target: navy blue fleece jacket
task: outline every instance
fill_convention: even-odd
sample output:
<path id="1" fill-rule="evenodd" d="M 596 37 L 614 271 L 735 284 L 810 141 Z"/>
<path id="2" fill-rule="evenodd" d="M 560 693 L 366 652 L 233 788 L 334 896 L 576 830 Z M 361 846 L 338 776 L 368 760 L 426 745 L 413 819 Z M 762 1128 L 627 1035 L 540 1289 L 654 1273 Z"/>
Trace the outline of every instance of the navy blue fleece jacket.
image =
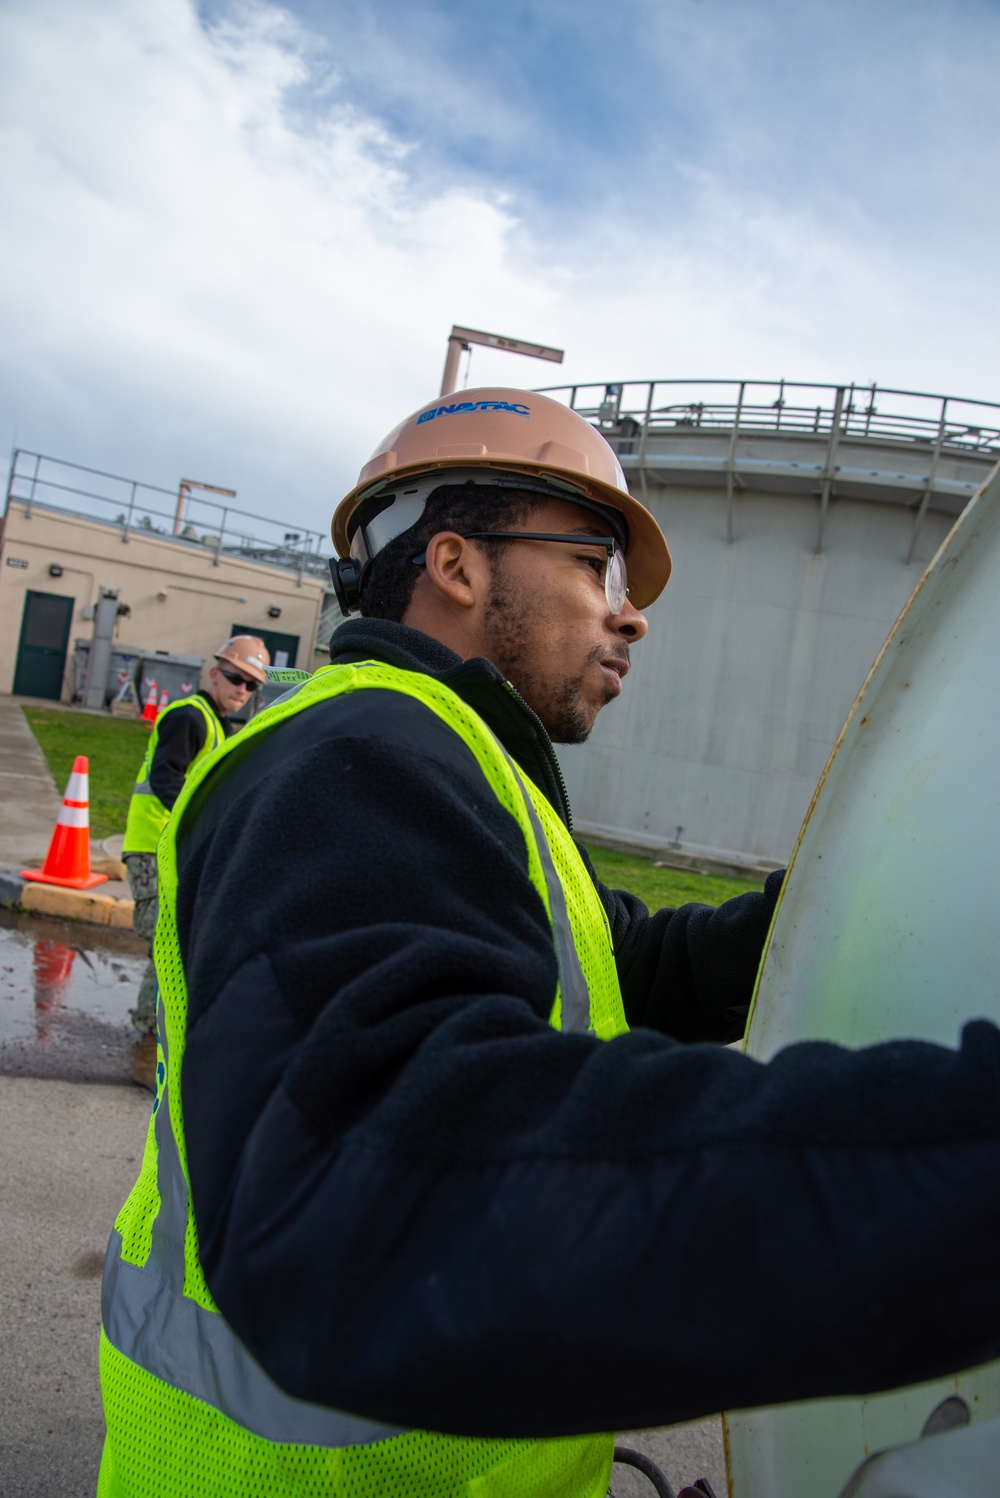
<path id="1" fill-rule="evenodd" d="M 714 1044 L 739 1034 L 779 882 L 719 907 L 648 913 L 636 898 L 596 885 L 609 916 L 631 1033 L 609 1042 L 554 1032 L 546 1022 L 557 979 L 548 922 L 529 877 L 521 832 L 496 802 L 469 751 L 428 709 L 395 693 L 371 690 L 320 704 L 228 756 L 184 812 L 180 832 L 179 929 L 191 1007 L 182 1088 L 193 1203 L 207 1280 L 225 1317 L 275 1380 L 294 1395 L 378 1419 L 460 1433 L 547 1436 L 669 1423 L 724 1408 L 895 1386 L 970 1365 L 1000 1353 L 1000 1034 L 985 1022 L 968 1026 L 960 1051 L 903 1041 L 855 1053 L 819 1042 L 790 1048 L 766 1066 Z M 568 818 L 554 757 L 539 724 L 486 661 L 461 662 L 441 645 L 403 626 L 358 619 L 334 636 L 334 660 L 375 658 L 443 677 L 488 720 L 513 755 Z"/>

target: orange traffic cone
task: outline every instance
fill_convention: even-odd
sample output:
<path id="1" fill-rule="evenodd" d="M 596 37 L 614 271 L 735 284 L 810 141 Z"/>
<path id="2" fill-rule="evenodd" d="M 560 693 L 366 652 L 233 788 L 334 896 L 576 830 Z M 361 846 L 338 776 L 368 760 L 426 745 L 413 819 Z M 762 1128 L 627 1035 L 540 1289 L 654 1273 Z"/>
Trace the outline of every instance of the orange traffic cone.
<path id="1" fill-rule="evenodd" d="M 157 690 L 155 681 L 151 680 L 149 686 L 149 692 L 143 710 L 141 717 L 141 721 L 147 722 L 151 725 L 155 722 L 157 715 Z"/>
<path id="2" fill-rule="evenodd" d="M 107 880 L 107 876 L 90 872 L 89 847 L 89 763 L 86 756 L 77 755 L 43 868 L 39 870 L 21 870 L 22 877 L 29 880 L 78 889 L 87 889 Z"/>
<path id="3" fill-rule="evenodd" d="M 169 694 L 166 688 L 164 688 L 160 695 L 157 711 L 157 718 L 165 709 L 169 703 Z"/>

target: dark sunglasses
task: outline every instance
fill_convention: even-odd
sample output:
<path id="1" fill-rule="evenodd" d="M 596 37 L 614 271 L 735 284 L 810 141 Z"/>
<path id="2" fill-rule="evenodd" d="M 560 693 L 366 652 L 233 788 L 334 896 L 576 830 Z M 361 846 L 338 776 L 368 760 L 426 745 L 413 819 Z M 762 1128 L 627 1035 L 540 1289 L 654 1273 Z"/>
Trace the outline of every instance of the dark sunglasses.
<path id="1" fill-rule="evenodd" d="M 249 679 L 237 672 L 230 670 L 218 665 L 217 668 L 222 676 L 233 685 L 240 685 L 244 687 L 251 693 L 255 692 L 260 684 L 257 681 Z"/>

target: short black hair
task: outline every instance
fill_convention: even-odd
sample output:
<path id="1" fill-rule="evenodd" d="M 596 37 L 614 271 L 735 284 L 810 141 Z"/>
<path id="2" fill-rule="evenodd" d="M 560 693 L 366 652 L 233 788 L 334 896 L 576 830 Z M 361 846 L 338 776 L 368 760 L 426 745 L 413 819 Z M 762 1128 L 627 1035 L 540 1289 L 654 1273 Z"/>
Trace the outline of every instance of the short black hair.
<path id="1" fill-rule="evenodd" d="M 522 524 L 551 497 L 540 492 L 467 482 L 460 485 L 443 485 L 432 492 L 418 521 L 387 544 L 373 559 L 363 576 L 359 609 L 362 615 L 401 622 L 410 602 L 420 571 L 412 559 L 423 553 L 433 536 L 443 531 L 511 530 Z M 499 552 L 513 543 L 499 539 L 482 542 Z"/>

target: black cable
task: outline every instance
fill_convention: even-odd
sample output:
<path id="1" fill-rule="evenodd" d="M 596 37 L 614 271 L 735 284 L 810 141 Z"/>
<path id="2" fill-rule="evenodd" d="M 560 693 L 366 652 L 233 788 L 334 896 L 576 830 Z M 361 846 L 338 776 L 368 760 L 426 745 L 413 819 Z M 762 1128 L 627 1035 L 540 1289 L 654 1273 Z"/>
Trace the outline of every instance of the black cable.
<path id="1" fill-rule="evenodd" d="M 653 1486 L 659 1498 L 677 1498 L 674 1490 L 660 1468 L 645 1454 L 627 1446 L 616 1444 L 613 1459 L 615 1463 L 631 1466 L 642 1472 Z"/>

